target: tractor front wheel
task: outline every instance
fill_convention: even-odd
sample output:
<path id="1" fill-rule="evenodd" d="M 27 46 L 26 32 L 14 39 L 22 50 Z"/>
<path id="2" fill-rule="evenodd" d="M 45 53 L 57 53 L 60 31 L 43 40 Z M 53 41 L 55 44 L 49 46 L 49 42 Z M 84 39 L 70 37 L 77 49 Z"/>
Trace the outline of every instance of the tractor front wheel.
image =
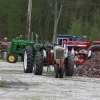
<path id="1" fill-rule="evenodd" d="M 17 54 L 12 53 L 8 53 L 7 56 L 7 61 L 10 63 L 16 63 L 18 60 L 18 58 Z"/>
<path id="2" fill-rule="evenodd" d="M 64 72 L 64 63 L 60 69 L 60 74 L 59 72 L 60 76 L 58 77 L 63 78 Z"/>
<path id="3" fill-rule="evenodd" d="M 54 66 L 55 78 L 58 78 L 59 73 L 59 69 L 57 64 L 54 64 Z"/>
<path id="4" fill-rule="evenodd" d="M 37 75 L 42 75 L 43 69 L 43 56 L 42 52 L 36 52 L 34 65 L 34 74 Z"/>

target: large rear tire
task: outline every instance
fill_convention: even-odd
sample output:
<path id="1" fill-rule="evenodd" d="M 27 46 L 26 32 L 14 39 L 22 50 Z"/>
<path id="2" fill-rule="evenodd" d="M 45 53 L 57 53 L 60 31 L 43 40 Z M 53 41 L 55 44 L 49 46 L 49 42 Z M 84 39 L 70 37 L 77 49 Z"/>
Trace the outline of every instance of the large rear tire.
<path id="1" fill-rule="evenodd" d="M 74 72 L 74 57 L 72 53 L 68 52 L 68 56 L 65 60 L 65 75 L 68 76 L 72 76 Z"/>
<path id="2" fill-rule="evenodd" d="M 91 53 L 90 57 L 87 58 L 90 59 L 96 56 L 100 53 L 100 45 L 92 45 L 88 50 L 89 53 L 90 49 L 92 53 Z"/>
<path id="3" fill-rule="evenodd" d="M 33 48 L 29 46 L 26 46 L 25 49 L 24 55 L 24 59 L 23 64 L 25 74 L 26 73 L 32 73 L 33 69 L 33 65 L 35 56 L 35 53 Z"/>
<path id="4" fill-rule="evenodd" d="M 36 52 L 35 57 L 34 70 L 34 74 L 37 75 L 42 75 L 43 69 L 43 56 L 42 52 Z"/>

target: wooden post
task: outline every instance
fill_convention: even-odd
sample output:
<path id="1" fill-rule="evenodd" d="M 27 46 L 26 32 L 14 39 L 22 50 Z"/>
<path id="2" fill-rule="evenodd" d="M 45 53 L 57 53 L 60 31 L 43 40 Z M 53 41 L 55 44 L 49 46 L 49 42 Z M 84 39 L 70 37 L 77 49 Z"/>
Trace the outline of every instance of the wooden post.
<path id="1" fill-rule="evenodd" d="M 29 42 L 30 38 L 30 32 L 31 20 L 31 16 L 32 4 L 32 0 L 28 0 L 28 7 L 27 20 L 26 33 L 26 40 L 28 40 Z"/>

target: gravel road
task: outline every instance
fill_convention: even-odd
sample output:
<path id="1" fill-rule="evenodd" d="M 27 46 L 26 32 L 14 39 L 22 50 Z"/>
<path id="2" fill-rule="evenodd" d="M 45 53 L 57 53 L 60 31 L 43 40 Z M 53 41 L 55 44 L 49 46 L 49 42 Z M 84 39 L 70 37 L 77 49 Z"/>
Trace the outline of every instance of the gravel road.
<path id="1" fill-rule="evenodd" d="M 54 73 L 52 72 L 48 72 L 44 71 L 42 76 L 37 76 L 32 73 L 30 74 L 27 73 L 27 74 L 23 72 L 23 63 L 21 62 L 14 63 L 14 64 L 6 62 L 7 61 L 0 60 L 0 100 L 100 100 L 100 79 L 98 78 L 80 77 L 75 77 L 77 76 L 70 77 L 64 76 L 64 78 L 54 78 Z"/>

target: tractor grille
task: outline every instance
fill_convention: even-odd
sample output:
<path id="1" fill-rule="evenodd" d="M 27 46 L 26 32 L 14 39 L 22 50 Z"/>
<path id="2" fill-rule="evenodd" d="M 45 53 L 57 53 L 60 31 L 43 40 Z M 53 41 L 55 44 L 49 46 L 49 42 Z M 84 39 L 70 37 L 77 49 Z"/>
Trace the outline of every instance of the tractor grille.
<path id="1" fill-rule="evenodd" d="M 64 58 L 64 49 L 56 49 L 55 52 L 55 59 L 60 59 L 60 57 Z"/>

